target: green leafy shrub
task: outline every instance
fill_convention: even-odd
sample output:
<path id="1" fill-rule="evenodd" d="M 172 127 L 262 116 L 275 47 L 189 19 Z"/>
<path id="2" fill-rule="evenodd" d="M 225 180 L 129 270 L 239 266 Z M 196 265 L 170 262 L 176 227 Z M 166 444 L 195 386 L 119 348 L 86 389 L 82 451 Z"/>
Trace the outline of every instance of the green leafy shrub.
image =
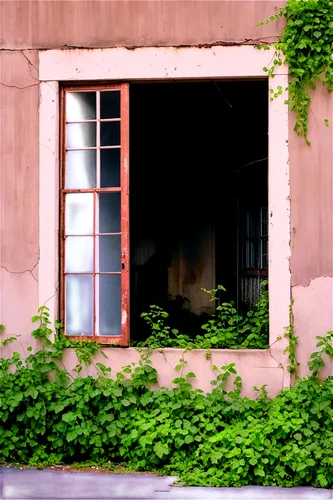
<path id="1" fill-rule="evenodd" d="M 318 339 L 318 351 L 311 356 L 309 366 L 313 374 L 269 401 L 265 387 L 257 388 L 258 397 L 255 401 L 241 396 L 242 380 L 236 373 L 234 364 L 221 367 L 213 366 L 212 393 L 206 394 L 190 385 L 196 374 L 187 371 L 183 358 L 175 368 L 176 375 L 172 389 L 163 388 L 151 390 L 158 377 L 145 351 L 138 362 L 127 366 L 112 379 L 110 375 L 111 369 L 93 360 L 97 345 L 90 342 L 73 344 L 78 360 L 77 377 L 73 378 L 61 363 L 63 347 L 68 345 L 61 335 L 61 325 L 57 324 L 57 330 L 54 341 L 49 340 L 51 332 L 48 310 L 44 306 L 33 320 L 40 323 L 32 335 L 41 341 L 42 348 L 22 359 L 18 352 L 0 360 L 0 462 L 34 465 L 80 463 L 90 462 L 100 466 L 123 463 L 136 470 L 157 470 L 162 473 L 179 475 L 183 483 L 192 485 L 239 486 L 251 484 L 287 486 L 310 485 L 331 488 L 333 475 L 333 377 L 319 383 L 317 375 L 324 363 L 323 356 L 333 357 L 333 331 Z M 99 372 L 98 377 L 80 376 L 82 367 L 93 363 Z M 18 339 L 4 334 L 1 348 Z M 225 386 L 229 376 L 234 377 L 232 390 L 227 392 Z"/>
<path id="2" fill-rule="evenodd" d="M 260 349 L 268 348 L 269 330 L 269 304 L 267 286 L 267 281 L 264 281 L 261 286 L 260 298 L 246 315 L 238 314 L 233 302 L 224 302 L 216 306 L 216 311 L 202 327 L 204 333 L 193 338 L 188 335 L 181 334 L 175 329 L 166 324 L 168 313 L 158 306 L 153 305 L 148 312 L 141 315 L 149 327 L 152 334 L 143 342 L 137 343 L 138 346 L 154 348 L 171 347 L 196 349 L 227 348 L 235 349 L 246 348 Z M 209 290 L 203 289 L 210 297 L 210 301 L 217 301 L 219 292 L 226 292 L 225 288 L 220 285 L 215 289 Z"/>
<path id="3" fill-rule="evenodd" d="M 318 351 L 312 355 L 309 365 L 313 373 L 273 399 L 268 399 L 265 387 L 257 388 L 259 399 L 253 400 L 241 396 L 242 382 L 233 364 L 219 368 L 213 365 L 212 392 L 205 395 L 202 391 L 192 389 L 191 382 L 196 374 L 186 371 L 186 363 L 182 358 L 175 368 L 176 375 L 172 389 L 149 389 L 157 380 L 157 373 L 144 351 L 138 363 L 126 366 L 114 379 L 110 378 L 111 369 L 100 363 L 94 363 L 93 356 L 96 352 L 96 343 L 73 343 L 79 361 L 76 370 L 79 374 L 74 380 L 61 364 L 63 347 L 67 346 L 69 341 L 63 339 L 59 323 L 54 341 L 50 340 L 51 329 L 47 309 L 43 306 L 33 320 L 40 323 L 32 335 L 42 343 L 42 349 L 22 359 L 16 351 L 8 358 L 0 358 L 0 461 L 33 465 L 60 464 L 89 461 L 95 464 L 124 463 L 137 470 L 158 470 L 163 473 L 177 475 L 186 485 L 239 486 L 250 484 L 292 486 L 308 484 L 331 488 L 333 475 L 333 377 L 320 384 L 316 377 L 323 364 L 323 354 L 333 357 L 333 331 L 318 339 Z M 83 367 L 93 363 L 99 371 L 99 377 L 80 376 Z M 234 389 L 228 393 L 224 387 L 229 376 L 234 377 Z M 3 338 L 1 348 L 19 339 L 13 336 Z"/>

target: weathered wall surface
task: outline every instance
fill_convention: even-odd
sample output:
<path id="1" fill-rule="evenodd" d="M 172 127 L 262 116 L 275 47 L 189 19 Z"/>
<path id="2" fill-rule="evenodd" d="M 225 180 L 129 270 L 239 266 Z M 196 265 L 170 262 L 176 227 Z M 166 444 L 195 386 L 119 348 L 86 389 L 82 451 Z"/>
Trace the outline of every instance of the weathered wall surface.
<path id="1" fill-rule="evenodd" d="M 266 29 L 256 27 L 257 22 L 269 17 L 277 6 L 284 5 L 283 1 L 241 0 L 220 1 L 202 0 L 173 0 L 169 1 L 161 0 L 150 1 L 132 0 L 107 1 L 103 0 L 74 0 L 70 1 L 52 0 L 36 0 L 18 1 L 2 1 L 0 44 L 7 48 L 59 48 L 64 46 L 97 47 L 126 46 L 184 45 L 209 44 L 219 41 L 230 42 L 241 42 L 258 39 L 262 36 L 269 41 L 278 33 L 278 27 L 273 24 Z"/>
<path id="2" fill-rule="evenodd" d="M 162 352 L 154 351 L 151 356 L 152 365 L 158 372 L 158 382 L 160 387 L 172 387 L 172 381 L 175 377 L 175 368 L 183 357 L 186 362 L 184 373 L 195 372 L 196 378 L 191 379 L 192 386 L 209 393 L 214 387 L 210 382 L 216 379 L 217 373 L 211 368 L 215 365 L 219 367 L 234 363 L 237 370 L 237 375 L 241 376 L 243 384 L 243 393 L 252 398 L 257 395 L 252 387 L 266 384 L 271 398 L 276 395 L 287 385 L 288 375 L 287 370 L 279 366 L 276 358 L 267 350 L 263 351 L 247 350 L 212 350 L 210 359 L 206 359 L 206 351 L 199 350 L 184 351 L 180 349 L 165 348 Z M 104 350 L 108 357 L 107 361 L 99 352 L 96 359 L 97 360 L 112 367 L 112 377 L 125 366 L 140 359 L 140 355 L 135 348 L 123 349 L 110 348 Z M 67 368 L 75 366 L 76 361 L 73 356 L 73 350 L 66 350 L 63 361 Z M 91 365 L 86 372 L 91 375 L 96 375 L 96 369 Z M 227 390 L 232 389 L 234 376 L 227 381 Z"/>
<path id="3" fill-rule="evenodd" d="M 312 97 L 309 118 L 309 137 L 311 141 L 311 147 L 307 146 L 303 140 L 294 135 L 292 115 L 290 122 L 289 145 L 291 213 L 291 252 L 292 296 L 294 300 L 294 310 L 295 332 L 299 339 L 297 353 L 301 364 L 300 375 L 307 373 L 307 361 L 310 355 L 315 349 L 317 335 L 322 335 L 333 328 L 333 316 L 332 312 L 333 296 L 332 276 L 333 270 L 333 235 L 332 231 L 333 197 L 333 181 L 332 177 L 333 157 L 333 96 L 328 93 L 326 89 L 319 85 Z M 333 366 L 331 361 L 327 363 L 326 372 L 332 374 Z M 329 119 L 330 127 L 325 126 L 325 119 Z"/>
<path id="4" fill-rule="evenodd" d="M 261 1 L 126 1 L 1 1 L 0 6 L 0 33 L 1 55 L 0 63 L 1 217 L 1 275 L 0 322 L 6 324 L 9 332 L 27 333 L 31 330 L 30 319 L 38 307 L 37 285 L 38 275 L 38 84 L 38 49 L 60 48 L 66 46 L 99 47 L 122 46 L 189 45 L 224 43 L 254 43 L 260 38 L 268 42 L 273 40 L 279 31 L 279 26 L 274 24 L 261 28 L 256 27 L 257 22 L 268 17 L 281 2 Z M 332 141 L 333 101 L 324 89 L 318 88 L 313 100 L 310 113 L 310 136 L 313 146 L 307 147 L 302 139 L 297 138 L 292 130 L 292 119 L 289 134 L 291 185 L 291 265 L 296 334 L 301 338 L 298 353 L 304 374 L 306 370 L 306 361 L 315 344 L 315 337 L 332 328 L 332 168 L 333 164 Z M 325 127 L 324 118 L 330 119 L 331 127 Z M 326 370 L 333 372 L 332 362 Z"/>
<path id="5" fill-rule="evenodd" d="M 39 94 L 38 89 L 38 74 L 35 68 L 38 56 L 37 51 L 0 52 L 0 104 L 1 116 L 0 120 L 1 164 L 1 285 L 0 322 L 7 325 L 9 334 L 13 331 L 20 334 L 31 330 L 30 319 L 38 307 L 37 296 L 38 262 L 38 115 Z"/>

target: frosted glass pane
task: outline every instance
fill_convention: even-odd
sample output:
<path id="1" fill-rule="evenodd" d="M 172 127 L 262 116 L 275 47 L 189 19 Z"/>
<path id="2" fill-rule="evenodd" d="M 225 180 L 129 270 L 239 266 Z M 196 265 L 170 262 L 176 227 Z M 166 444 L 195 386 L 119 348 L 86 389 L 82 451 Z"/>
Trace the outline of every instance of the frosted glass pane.
<path id="1" fill-rule="evenodd" d="M 120 91 L 101 91 L 100 95 L 101 113 L 101 119 L 105 119 L 120 118 Z"/>
<path id="2" fill-rule="evenodd" d="M 93 335 L 93 275 L 66 275 L 66 321 L 65 330 L 67 335 Z"/>
<path id="3" fill-rule="evenodd" d="M 93 272 L 93 236 L 72 236 L 66 238 L 65 249 L 65 271 L 68 273 Z"/>
<path id="4" fill-rule="evenodd" d="M 96 119 L 96 92 L 68 92 L 66 95 L 66 121 L 78 121 Z"/>
<path id="5" fill-rule="evenodd" d="M 99 196 L 99 233 L 116 233 L 121 231 L 120 218 L 120 193 L 101 193 Z"/>
<path id="6" fill-rule="evenodd" d="M 101 122 L 101 146 L 119 146 L 120 144 L 120 122 Z"/>
<path id="7" fill-rule="evenodd" d="M 93 234 L 93 193 L 75 193 L 66 195 L 66 234 Z"/>
<path id="8" fill-rule="evenodd" d="M 105 149 L 100 151 L 101 157 L 101 187 L 120 187 L 120 148 L 118 149 Z"/>
<path id="9" fill-rule="evenodd" d="M 96 147 L 96 123 L 76 123 L 72 124 L 67 124 L 66 128 L 67 136 L 67 142 L 66 144 L 67 148 L 75 148 Z"/>
<path id="10" fill-rule="evenodd" d="M 87 189 L 96 187 L 96 150 L 87 150 L 85 151 L 68 151 L 66 154 L 66 189 Z"/>
<path id="11" fill-rule="evenodd" d="M 121 235 L 118 236 L 104 236 L 98 237 L 99 255 L 99 272 L 121 272 Z"/>
<path id="12" fill-rule="evenodd" d="M 98 275 L 99 297 L 99 335 L 120 336 L 121 334 L 121 275 Z"/>

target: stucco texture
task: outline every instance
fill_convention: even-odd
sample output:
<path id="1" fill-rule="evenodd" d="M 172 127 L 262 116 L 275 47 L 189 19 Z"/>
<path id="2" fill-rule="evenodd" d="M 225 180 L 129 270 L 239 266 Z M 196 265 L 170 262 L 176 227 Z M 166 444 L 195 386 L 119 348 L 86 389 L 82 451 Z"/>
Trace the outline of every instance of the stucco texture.
<path id="1" fill-rule="evenodd" d="M 38 50 L 66 47 L 161 46 L 255 43 L 259 39 L 269 42 L 274 40 L 281 26 L 273 24 L 263 28 L 256 27 L 256 23 L 272 14 L 275 6 L 284 2 L 260 1 L 97 1 L 5 1 L 1 1 L 0 60 L 1 220 L 1 275 L 0 322 L 6 325 L 8 332 L 22 334 L 27 337 L 31 329 L 30 318 L 38 308 L 38 266 L 39 252 L 38 217 L 39 203 L 38 150 L 38 114 L 39 98 L 38 75 Z M 306 374 L 308 357 L 315 345 L 315 337 L 332 328 L 332 242 L 332 177 L 333 155 L 332 146 L 333 98 L 319 85 L 311 103 L 309 136 L 312 143 L 310 147 L 292 131 L 294 118 L 290 114 L 289 149 L 291 218 L 291 256 L 292 296 L 294 300 L 295 334 L 299 336 L 298 358 L 301 363 L 301 374 Z M 330 361 L 326 371 L 332 374 L 333 366 Z M 282 385 L 278 374 L 275 390 Z M 330 127 L 325 126 L 324 119 L 329 119 Z"/>

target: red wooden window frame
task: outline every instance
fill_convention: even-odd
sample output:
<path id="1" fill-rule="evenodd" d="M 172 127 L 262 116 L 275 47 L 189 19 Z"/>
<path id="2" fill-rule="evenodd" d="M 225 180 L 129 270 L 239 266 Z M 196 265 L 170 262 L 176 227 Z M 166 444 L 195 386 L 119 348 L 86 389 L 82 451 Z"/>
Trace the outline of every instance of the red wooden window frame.
<path id="1" fill-rule="evenodd" d="M 68 335 L 67 339 L 78 340 L 86 340 L 95 341 L 102 344 L 114 344 L 126 346 L 129 344 L 129 83 L 119 84 L 87 85 L 66 85 L 61 88 L 60 99 L 61 118 L 60 123 L 60 249 L 60 319 L 65 326 L 66 297 L 65 290 L 65 241 L 66 237 L 65 228 L 65 197 L 67 193 L 94 193 L 94 213 L 96 203 L 97 193 L 120 192 L 121 246 L 121 268 L 120 273 L 107 273 L 109 274 L 121 274 L 121 336 L 101 336 L 96 334 L 96 311 L 95 302 L 96 298 L 95 287 L 96 266 L 95 255 L 95 241 L 94 245 L 94 259 L 93 270 L 94 282 L 93 335 Z M 120 187 L 81 189 L 65 189 L 66 169 L 66 92 L 98 92 L 104 90 L 120 90 Z M 95 122 L 101 121 L 100 114 L 97 114 Z M 91 149 L 102 149 L 97 141 L 96 147 Z M 94 223 L 94 241 L 96 236 Z"/>

